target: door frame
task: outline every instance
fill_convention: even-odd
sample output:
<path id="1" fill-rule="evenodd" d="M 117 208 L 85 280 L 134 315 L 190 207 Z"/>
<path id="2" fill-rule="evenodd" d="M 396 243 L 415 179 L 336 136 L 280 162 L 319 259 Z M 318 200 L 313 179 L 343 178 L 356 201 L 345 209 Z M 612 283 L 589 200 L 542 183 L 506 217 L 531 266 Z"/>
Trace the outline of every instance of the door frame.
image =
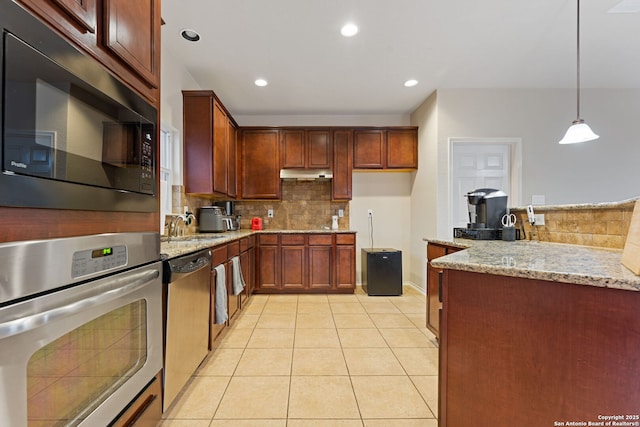
<path id="1" fill-rule="evenodd" d="M 511 191 L 509 195 L 508 207 L 516 207 L 522 205 L 522 138 L 517 137 L 505 138 L 477 137 L 448 137 L 447 186 L 447 212 L 446 221 L 448 230 L 452 230 L 453 226 L 453 221 L 452 217 L 453 209 L 453 197 L 452 193 L 453 185 L 452 181 L 453 177 L 453 146 L 456 144 L 463 144 L 468 145 L 472 144 L 485 145 L 508 145 L 510 154 L 509 176 Z"/>

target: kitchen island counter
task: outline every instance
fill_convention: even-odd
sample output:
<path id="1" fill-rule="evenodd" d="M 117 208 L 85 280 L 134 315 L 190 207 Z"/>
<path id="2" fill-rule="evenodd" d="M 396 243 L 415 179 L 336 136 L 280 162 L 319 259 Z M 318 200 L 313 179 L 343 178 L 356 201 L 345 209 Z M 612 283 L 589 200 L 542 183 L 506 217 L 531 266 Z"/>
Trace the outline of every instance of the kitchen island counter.
<path id="1" fill-rule="evenodd" d="M 541 280 L 603 287 L 634 291 L 640 291 L 640 276 L 637 276 L 621 264 L 622 251 L 618 250 L 557 243 L 538 242 L 525 240 L 512 242 L 486 240 L 482 241 L 459 239 L 446 240 L 424 238 L 427 242 L 452 246 L 466 249 L 431 261 L 433 266 L 438 268 Z"/>

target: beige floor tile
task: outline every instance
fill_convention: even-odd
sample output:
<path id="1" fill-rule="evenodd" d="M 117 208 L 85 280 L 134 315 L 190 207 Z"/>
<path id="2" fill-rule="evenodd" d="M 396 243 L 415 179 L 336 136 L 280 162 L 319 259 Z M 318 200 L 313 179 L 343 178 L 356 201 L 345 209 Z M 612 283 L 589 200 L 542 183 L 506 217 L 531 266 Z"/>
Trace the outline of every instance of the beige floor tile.
<path id="1" fill-rule="evenodd" d="M 410 376 L 410 378 L 424 399 L 427 403 L 433 414 L 437 417 L 438 413 L 438 376 Z"/>
<path id="2" fill-rule="evenodd" d="M 358 297 L 354 294 L 329 294 L 327 296 L 330 303 L 337 302 L 359 302 Z"/>
<path id="3" fill-rule="evenodd" d="M 387 348 L 388 346 L 382 335 L 380 333 L 375 327 L 370 329 L 338 329 L 338 333 L 341 345 L 344 348 Z"/>
<path id="4" fill-rule="evenodd" d="M 250 299 L 248 304 L 241 310 L 246 314 L 261 314 L 267 301 L 267 298 L 260 298 L 254 295 Z"/>
<path id="5" fill-rule="evenodd" d="M 296 329 L 294 347 L 297 348 L 340 348 L 340 341 L 336 329 L 323 328 L 321 329 Z"/>
<path id="6" fill-rule="evenodd" d="M 360 415 L 351 384 L 349 376 L 292 376 L 291 382 L 288 417 L 293 418 L 300 418 L 321 419 L 325 418 L 342 419 L 359 419 Z"/>
<path id="7" fill-rule="evenodd" d="M 382 313 L 400 313 L 399 309 L 391 302 L 371 302 L 363 301 L 362 304 L 367 313 L 377 313 L 375 314 Z"/>
<path id="8" fill-rule="evenodd" d="M 256 329 L 265 328 L 281 328 L 279 329 L 293 328 L 295 327 L 296 315 L 295 313 L 275 314 L 271 314 L 265 313 L 261 315 L 261 316 L 256 325 Z"/>
<path id="9" fill-rule="evenodd" d="M 218 348 L 211 352 L 210 355 L 196 372 L 196 375 L 201 376 L 230 376 L 234 373 L 238 363 L 243 353 L 244 349 L 226 348 Z"/>
<path id="10" fill-rule="evenodd" d="M 374 323 L 378 328 L 415 328 L 414 324 L 403 314 L 387 313 L 370 313 L 369 315 Z"/>
<path id="11" fill-rule="evenodd" d="M 287 419 L 275 420 L 262 420 L 252 419 L 250 420 L 213 420 L 209 426 L 210 427 L 286 427 L 287 423 Z"/>
<path id="12" fill-rule="evenodd" d="M 298 302 L 301 303 L 313 303 L 324 304 L 328 303 L 328 296 L 323 294 L 311 294 L 309 295 L 301 294 L 299 295 L 298 296 Z"/>
<path id="13" fill-rule="evenodd" d="M 412 286 L 405 285 L 404 287 L 403 285 L 403 294 L 406 295 L 413 295 L 419 297 L 425 297 L 425 294 L 423 289 L 419 289 Z"/>
<path id="14" fill-rule="evenodd" d="M 323 302 L 318 303 L 308 302 L 299 302 L 297 312 L 298 314 L 303 313 L 316 313 L 331 314 L 331 308 L 328 302 Z"/>
<path id="15" fill-rule="evenodd" d="M 359 375 L 357 376 L 368 375 L 407 375 L 392 351 L 388 348 L 344 348 L 343 350 L 350 376 Z"/>
<path id="16" fill-rule="evenodd" d="M 369 296 L 367 293 L 363 292 L 356 295 L 359 301 L 362 302 L 389 302 L 390 297 L 384 296 Z"/>
<path id="17" fill-rule="evenodd" d="M 423 333 L 418 328 L 398 328 L 390 329 L 380 328 L 379 330 L 382 335 L 390 347 L 435 347 L 434 343 Z"/>
<path id="18" fill-rule="evenodd" d="M 392 350 L 398 359 L 408 375 L 438 375 L 438 348 L 393 348 Z"/>
<path id="19" fill-rule="evenodd" d="M 297 301 L 285 302 L 274 302 L 268 301 L 264 308 L 263 314 L 274 314 L 293 313 L 297 313 L 297 305 L 298 305 Z"/>
<path id="20" fill-rule="evenodd" d="M 298 313 L 296 323 L 296 328 L 336 328 L 331 313 Z"/>
<path id="21" fill-rule="evenodd" d="M 413 298 L 410 299 L 412 300 L 392 301 L 393 305 L 398 308 L 400 312 L 407 314 L 421 314 L 426 317 L 426 303 Z"/>
<path id="22" fill-rule="evenodd" d="M 289 419 L 286 427 L 362 427 L 363 425 L 362 421 L 353 419 L 349 420 L 323 419 L 319 420 L 303 419 Z"/>
<path id="23" fill-rule="evenodd" d="M 378 418 L 406 419 L 411 418 L 431 418 L 432 414 L 424 400 L 408 376 L 352 376 L 351 378 L 360 410 L 363 419 Z"/>
<path id="24" fill-rule="evenodd" d="M 290 375 L 291 371 L 292 355 L 292 349 L 282 349 L 278 348 L 268 349 L 252 349 L 246 348 L 238 364 L 235 374 L 237 376 L 269 376 Z"/>
<path id="25" fill-rule="evenodd" d="M 437 427 L 438 425 L 437 420 L 433 418 L 425 418 L 421 419 L 378 419 L 380 420 L 367 419 L 363 420 L 364 424 L 364 427 L 391 427 L 389 426 L 398 427 Z"/>
<path id="26" fill-rule="evenodd" d="M 360 302 L 332 302 L 330 304 L 331 310 L 333 314 L 367 314 L 364 308 Z"/>
<path id="27" fill-rule="evenodd" d="M 273 294 L 268 296 L 268 302 L 283 302 L 288 303 L 293 302 L 297 302 L 299 296 L 296 294 L 285 294 L 281 295 Z"/>
<path id="28" fill-rule="evenodd" d="M 335 314 L 333 315 L 336 328 L 374 328 L 375 326 L 369 315 L 365 314 Z"/>
<path id="29" fill-rule="evenodd" d="M 168 412 L 164 414 L 163 418 L 168 419 L 212 419 L 218 405 L 223 397 L 226 388 L 230 381 L 230 377 L 214 376 L 204 376 L 202 377 L 196 377 L 192 379 L 174 401 Z"/>
<path id="30" fill-rule="evenodd" d="M 286 419 L 288 402 L 290 376 L 254 377 L 240 377 L 234 376 L 229 383 L 227 390 L 215 414 L 214 419 Z"/>
<path id="31" fill-rule="evenodd" d="M 295 329 L 291 328 L 287 329 L 282 329 L 274 328 L 272 329 L 255 329 L 247 345 L 247 348 L 293 348 Z"/>
<path id="32" fill-rule="evenodd" d="M 217 344 L 217 348 L 245 348 L 252 334 L 253 330 L 251 329 L 236 329 L 234 330 L 229 330 L 227 334 L 221 339 L 219 344 Z"/>
<path id="33" fill-rule="evenodd" d="M 181 419 L 179 420 L 165 420 L 161 421 L 158 427 L 210 427 L 210 419 L 198 420 L 189 420 Z"/>
<path id="34" fill-rule="evenodd" d="M 244 329 L 248 328 L 250 329 L 254 329 L 261 315 L 257 314 L 242 313 L 241 315 L 236 318 L 232 325 L 232 328 L 239 329 Z"/>
<path id="35" fill-rule="evenodd" d="M 338 348 L 296 348 L 293 354 L 292 375 L 348 375 L 348 373 L 342 350 Z"/>

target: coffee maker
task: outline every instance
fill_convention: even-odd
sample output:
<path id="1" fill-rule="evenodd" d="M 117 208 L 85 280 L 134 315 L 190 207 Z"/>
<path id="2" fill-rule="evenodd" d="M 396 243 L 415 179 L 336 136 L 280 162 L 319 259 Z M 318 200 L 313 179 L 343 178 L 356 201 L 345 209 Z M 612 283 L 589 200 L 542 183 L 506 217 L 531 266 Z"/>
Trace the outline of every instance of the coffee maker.
<path id="1" fill-rule="evenodd" d="M 501 222 L 502 218 L 507 212 L 507 201 L 508 197 L 505 192 L 496 189 L 486 188 L 480 188 L 467 193 L 463 196 L 467 198 L 469 221 L 466 228 L 454 228 L 454 237 L 459 238 L 465 238 L 479 240 L 496 240 L 501 239 L 502 224 Z"/>

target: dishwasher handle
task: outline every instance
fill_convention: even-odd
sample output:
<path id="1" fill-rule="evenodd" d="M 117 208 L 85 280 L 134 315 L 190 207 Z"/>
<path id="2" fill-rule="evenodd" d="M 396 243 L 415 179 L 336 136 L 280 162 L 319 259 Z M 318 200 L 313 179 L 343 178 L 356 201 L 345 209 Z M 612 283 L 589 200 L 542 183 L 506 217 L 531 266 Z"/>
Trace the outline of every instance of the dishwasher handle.
<path id="1" fill-rule="evenodd" d="M 212 258 L 210 249 L 199 253 L 188 256 L 177 258 L 169 261 L 165 266 L 168 271 L 165 279 L 165 283 L 169 283 L 174 282 L 181 278 L 183 278 L 204 268 L 210 268 Z"/>

